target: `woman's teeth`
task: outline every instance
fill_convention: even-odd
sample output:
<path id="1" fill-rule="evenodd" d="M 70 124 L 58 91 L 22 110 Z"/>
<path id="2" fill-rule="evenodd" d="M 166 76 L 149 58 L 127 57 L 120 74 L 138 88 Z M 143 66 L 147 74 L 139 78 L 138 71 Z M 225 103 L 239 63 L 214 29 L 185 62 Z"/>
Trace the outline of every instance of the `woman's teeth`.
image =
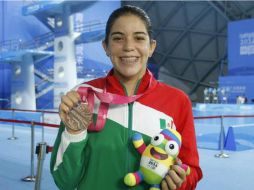
<path id="1" fill-rule="evenodd" d="M 123 57 L 125 58 L 122 57 L 121 59 L 122 63 L 127 64 L 136 63 L 138 59 L 137 57 Z"/>

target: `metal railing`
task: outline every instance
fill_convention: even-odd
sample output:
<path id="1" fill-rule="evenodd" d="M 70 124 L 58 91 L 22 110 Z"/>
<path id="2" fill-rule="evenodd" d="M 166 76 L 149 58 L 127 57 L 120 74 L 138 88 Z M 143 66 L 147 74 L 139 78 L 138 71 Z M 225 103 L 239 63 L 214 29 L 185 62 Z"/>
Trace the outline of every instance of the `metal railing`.
<path id="1" fill-rule="evenodd" d="M 31 40 L 23 41 L 20 39 L 16 39 L 8 40 L 0 42 L 0 52 L 16 51 L 20 50 L 29 49 L 33 49 L 38 48 L 42 46 L 46 46 L 44 47 L 47 48 L 47 46 L 53 45 L 51 43 L 54 39 L 55 37 L 53 32 L 49 32 L 38 36 L 36 36 Z"/>
<path id="2" fill-rule="evenodd" d="M 106 24 L 104 21 L 103 23 L 99 21 L 95 20 L 96 21 L 90 21 L 92 22 L 78 24 L 74 27 L 74 31 L 83 33 L 88 32 L 96 31 L 100 30 L 104 30 L 106 26 Z"/>

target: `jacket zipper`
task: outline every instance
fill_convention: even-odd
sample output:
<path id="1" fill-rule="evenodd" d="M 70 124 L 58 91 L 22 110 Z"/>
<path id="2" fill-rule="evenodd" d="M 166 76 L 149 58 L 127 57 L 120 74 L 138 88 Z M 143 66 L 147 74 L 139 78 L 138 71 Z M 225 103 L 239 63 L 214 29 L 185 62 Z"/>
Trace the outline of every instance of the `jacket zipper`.
<path id="1" fill-rule="evenodd" d="M 127 143 L 126 160 L 127 160 L 126 163 L 126 173 L 130 172 L 130 153 L 129 148 L 131 147 L 128 147 L 132 144 L 131 141 L 132 137 L 133 115 L 133 108 L 134 102 L 130 102 L 132 103 L 128 103 L 128 125 L 127 136 L 126 134 L 127 138 Z M 141 81 L 141 79 L 137 82 L 134 92 L 135 95 L 137 91 Z M 122 82 L 121 83 L 124 89 L 126 95 L 128 96 L 128 94 L 127 90 Z"/>
<path id="2" fill-rule="evenodd" d="M 130 169 L 130 157 L 129 148 L 131 147 L 129 147 L 131 143 L 131 134 L 132 130 L 133 114 L 133 104 L 135 103 L 131 102 L 133 103 L 129 103 L 128 106 L 128 124 L 127 139 L 127 149 L 126 158 L 127 160 L 126 165 L 126 169 L 127 173 L 131 171 L 129 171 Z"/>

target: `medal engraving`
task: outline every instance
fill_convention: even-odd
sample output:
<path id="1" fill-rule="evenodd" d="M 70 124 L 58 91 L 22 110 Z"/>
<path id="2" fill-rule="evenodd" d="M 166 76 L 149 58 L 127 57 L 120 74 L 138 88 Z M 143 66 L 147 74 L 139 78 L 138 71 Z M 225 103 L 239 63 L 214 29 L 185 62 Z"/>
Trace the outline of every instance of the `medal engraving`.
<path id="1" fill-rule="evenodd" d="M 67 115 L 66 117 L 66 121 L 65 123 L 67 128 L 68 128 L 74 131 L 78 131 L 87 129 L 92 120 L 92 115 L 89 110 L 88 107 L 87 103 L 82 103 L 72 109 Z"/>

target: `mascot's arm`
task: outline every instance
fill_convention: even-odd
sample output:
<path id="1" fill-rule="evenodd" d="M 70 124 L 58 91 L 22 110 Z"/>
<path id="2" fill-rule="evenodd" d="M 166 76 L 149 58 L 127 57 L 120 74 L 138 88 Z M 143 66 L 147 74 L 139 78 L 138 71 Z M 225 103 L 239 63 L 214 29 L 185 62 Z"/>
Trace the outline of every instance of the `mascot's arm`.
<path id="1" fill-rule="evenodd" d="M 141 134 L 137 133 L 133 135 L 132 139 L 134 146 L 140 154 L 142 154 L 146 148 L 146 146 L 144 142 Z"/>

